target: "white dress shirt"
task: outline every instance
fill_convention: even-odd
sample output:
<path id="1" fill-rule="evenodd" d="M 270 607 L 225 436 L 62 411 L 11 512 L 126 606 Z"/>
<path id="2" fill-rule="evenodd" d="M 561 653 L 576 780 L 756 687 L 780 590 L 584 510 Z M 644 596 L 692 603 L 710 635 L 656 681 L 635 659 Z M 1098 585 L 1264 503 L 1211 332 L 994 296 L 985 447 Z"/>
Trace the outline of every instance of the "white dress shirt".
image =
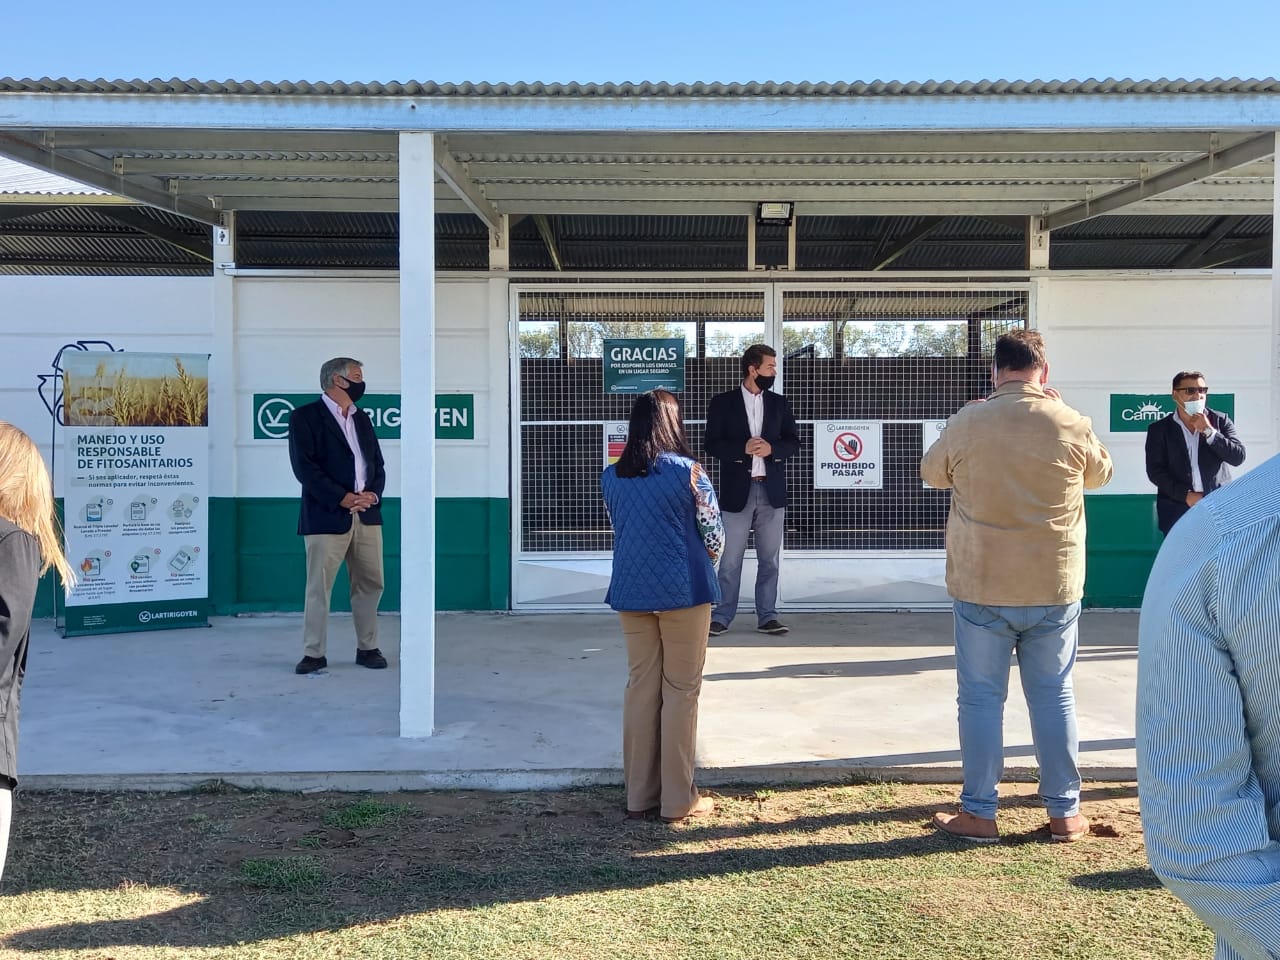
<path id="1" fill-rule="evenodd" d="M 348 407 L 348 414 L 344 415 L 343 411 L 335 401 L 326 394 L 322 394 L 322 399 L 338 423 L 349 446 L 353 453 L 355 462 L 355 488 L 352 492 L 358 493 L 364 490 L 367 480 L 367 469 L 366 462 L 360 447 L 356 430 L 355 418 L 358 408 L 353 404 Z"/>
<path id="2" fill-rule="evenodd" d="M 757 438 L 761 436 L 763 428 L 764 406 L 764 392 L 753 393 L 743 385 L 742 389 L 749 427 L 752 437 Z M 752 458 L 751 477 L 766 477 L 766 466 L 763 458 L 754 454 Z"/>
<path id="3" fill-rule="evenodd" d="M 1181 428 L 1183 432 L 1191 466 L 1192 491 L 1204 493 L 1204 488 L 1198 461 L 1199 442 L 1200 434 L 1194 433 L 1188 428 L 1179 415 L 1175 411 L 1174 418 Z M 1202 434 L 1207 442 L 1211 442 L 1216 434 L 1216 430 L 1211 427 Z"/>

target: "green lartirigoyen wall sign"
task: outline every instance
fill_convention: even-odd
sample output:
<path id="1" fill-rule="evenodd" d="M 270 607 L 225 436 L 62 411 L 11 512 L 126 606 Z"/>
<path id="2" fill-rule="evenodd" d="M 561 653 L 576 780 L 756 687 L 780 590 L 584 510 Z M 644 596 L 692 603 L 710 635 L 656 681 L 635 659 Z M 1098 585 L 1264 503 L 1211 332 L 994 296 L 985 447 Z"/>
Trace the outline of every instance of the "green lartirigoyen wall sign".
<path id="1" fill-rule="evenodd" d="M 294 409 L 317 399 L 318 394 L 280 393 L 257 393 L 253 399 L 253 439 L 281 440 L 287 438 L 289 417 Z M 475 439 L 474 394 L 436 394 L 436 439 Z M 399 440 L 401 436 L 401 394 L 366 394 L 359 403 L 360 408 L 368 413 L 373 423 L 376 435 L 381 439 Z"/>

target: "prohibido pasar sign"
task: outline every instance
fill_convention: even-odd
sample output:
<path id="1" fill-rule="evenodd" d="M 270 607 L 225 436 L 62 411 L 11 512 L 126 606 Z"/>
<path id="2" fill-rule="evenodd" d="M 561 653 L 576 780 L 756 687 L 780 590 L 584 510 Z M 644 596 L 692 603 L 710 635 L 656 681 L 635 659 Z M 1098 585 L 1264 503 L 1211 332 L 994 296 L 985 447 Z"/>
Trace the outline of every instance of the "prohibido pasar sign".
<path id="1" fill-rule="evenodd" d="M 881 489 L 883 485 L 883 433 L 881 421 L 814 421 L 814 489 Z"/>

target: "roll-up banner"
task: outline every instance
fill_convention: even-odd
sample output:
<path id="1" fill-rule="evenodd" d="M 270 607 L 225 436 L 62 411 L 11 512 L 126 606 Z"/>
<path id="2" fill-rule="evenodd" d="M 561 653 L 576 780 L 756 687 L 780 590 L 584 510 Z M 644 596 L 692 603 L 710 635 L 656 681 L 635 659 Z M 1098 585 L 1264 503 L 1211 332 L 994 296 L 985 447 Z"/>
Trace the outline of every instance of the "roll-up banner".
<path id="1" fill-rule="evenodd" d="M 66 593 L 65 635 L 72 636 L 208 625 L 208 492 L 209 486 L 208 355 L 84 351 L 64 356 L 63 430 L 64 521 L 67 557 L 79 575 L 77 585 Z"/>

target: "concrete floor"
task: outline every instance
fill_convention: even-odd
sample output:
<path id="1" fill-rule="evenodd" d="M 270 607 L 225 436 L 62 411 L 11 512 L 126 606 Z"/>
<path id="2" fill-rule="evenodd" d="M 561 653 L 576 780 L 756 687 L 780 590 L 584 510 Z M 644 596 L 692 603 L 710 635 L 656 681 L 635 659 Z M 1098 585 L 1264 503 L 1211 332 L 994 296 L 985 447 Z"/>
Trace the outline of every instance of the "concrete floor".
<path id="1" fill-rule="evenodd" d="M 609 614 L 439 614 L 436 736 L 409 741 L 398 737 L 398 616 L 381 617 L 382 645 L 392 668 L 376 672 L 355 666 L 350 617 L 335 616 L 330 632 L 328 671 L 303 678 L 292 673 L 300 652 L 301 619 L 294 616 L 216 618 L 211 628 L 62 639 L 48 620 L 34 626 L 22 711 L 19 769 L 24 787 L 177 789 L 214 777 L 241 785 L 291 789 L 534 788 L 621 782 L 620 717 L 626 660 L 616 618 Z M 844 613 L 790 615 L 791 635 L 781 638 L 758 635 L 749 614 L 710 645 L 701 702 L 698 782 L 831 780 L 854 774 L 955 782 L 959 763 L 950 613 Z M 1089 777 L 1132 779 L 1137 618 L 1133 613 L 1085 613 L 1076 676 L 1082 763 Z M 1006 756 L 1011 774 L 1035 768 L 1026 712 L 1015 675 L 1006 714 Z"/>

